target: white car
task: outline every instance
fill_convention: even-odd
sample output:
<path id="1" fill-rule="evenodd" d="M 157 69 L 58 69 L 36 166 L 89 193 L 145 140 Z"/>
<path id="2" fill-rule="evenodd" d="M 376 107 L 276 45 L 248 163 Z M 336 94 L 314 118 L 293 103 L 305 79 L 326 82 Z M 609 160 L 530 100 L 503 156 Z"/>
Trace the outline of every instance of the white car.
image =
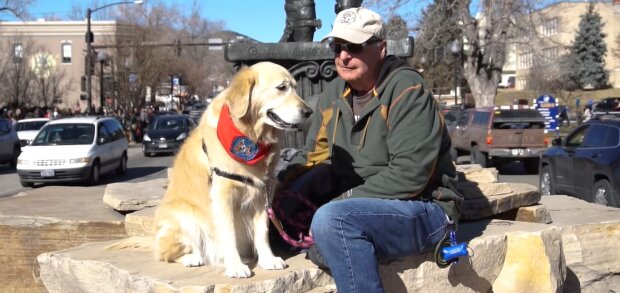
<path id="1" fill-rule="evenodd" d="M 66 118 L 50 121 L 40 130 L 30 145 L 24 148 L 17 161 L 17 170 L 22 186 L 31 187 L 36 183 L 54 182 L 85 181 L 93 185 L 99 182 L 101 174 L 114 170 L 119 174 L 124 174 L 127 169 L 127 156 L 128 142 L 122 127 L 117 119 L 106 117 L 77 117 L 75 118 Z"/>
<path id="2" fill-rule="evenodd" d="M 21 147 L 28 145 L 34 138 L 38 132 L 49 120 L 48 118 L 31 118 L 27 119 L 18 120 L 15 126 L 20 143 Z"/>

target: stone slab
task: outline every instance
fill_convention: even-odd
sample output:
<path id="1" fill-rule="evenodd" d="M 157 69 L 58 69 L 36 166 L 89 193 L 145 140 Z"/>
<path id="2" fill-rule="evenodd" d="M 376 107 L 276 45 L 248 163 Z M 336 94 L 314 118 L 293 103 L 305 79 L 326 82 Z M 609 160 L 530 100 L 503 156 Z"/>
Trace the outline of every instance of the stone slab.
<path id="1" fill-rule="evenodd" d="M 498 170 L 495 168 L 484 168 L 478 164 L 462 164 L 454 166 L 459 174 L 459 181 L 466 181 L 480 183 L 494 183 L 498 182 Z"/>
<path id="2" fill-rule="evenodd" d="M 589 203 L 579 199 L 562 195 L 542 196 L 541 203 L 546 206 L 553 219 L 553 225 L 562 229 L 562 246 L 566 260 L 567 272 L 566 287 L 571 288 L 570 292 L 620 292 L 620 250 L 617 246 L 620 242 L 620 209 Z"/>
<path id="3" fill-rule="evenodd" d="M 284 256 L 289 268 L 279 271 L 265 271 L 250 265 L 255 275 L 247 279 L 229 279 L 215 268 L 209 266 L 186 268 L 179 264 L 155 261 L 150 252 L 143 249 L 103 249 L 116 241 L 91 243 L 78 247 L 39 255 L 38 260 L 41 267 L 41 278 L 49 292 L 116 292 L 120 291 L 143 292 L 334 292 L 331 277 L 300 255 Z M 401 260 L 381 265 L 381 275 L 387 292 L 489 292 L 504 266 L 518 274 L 514 279 L 524 283 L 540 279 L 541 274 L 545 274 L 547 282 L 538 287 L 528 287 L 533 290 L 548 289 L 555 291 L 562 286 L 563 260 L 560 247 L 560 231 L 556 228 L 541 224 L 495 220 L 484 220 L 461 224 L 458 239 L 468 241 L 475 255 L 465 258 L 448 269 L 439 269 L 432 260 L 432 253 L 408 257 Z M 509 235 L 530 239 L 513 246 L 517 253 L 530 256 L 517 264 L 504 262 L 507 251 Z M 523 243 L 538 243 L 538 250 L 529 249 Z M 505 280 L 505 284 L 510 284 L 510 280 Z"/>
<path id="4" fill-rule="evenodd" d="M 490 185 L 504 186 L 497 189 L 502 191 L 498 194 L 483 194 L 482 191 L 476 192 L 464 192 L 465 199 L 461 205 L 461 217 L 465 220 L 472 220 L 485 218 L 512 210 L 520 207 L 533 205 L 539 202 L 541 197 L 537 187 L 529 184 L 521 183 L 484 183 L 479 186 Z M 505 193 L 506 190 L 510 190 L 512 192 Z M 482 187 L 486 190 L 488 188 Z"/>
<path id="5" fill-rule="evenodd" d="M 115 210 L 125 212 L 136 211 L 148 207 L 152 207 L 158 205 L 165 193 L 168 182 L 168 179 L 154 179 L 151 180 L 133 183 L 111 183 L 106 186 L 103 198 L 103 202 Z"/>
<path id="6" fill-rule="evenodd" d="M 47 186 L 26 191 L 14 197 L 0 198 L 0 258 L 4 264 L 0 268 L 0 292 L 39 292 L 43 290 L 43 286 L 38 279 L 38 268 L 36 260 L 36 256 L 42 253 L 72 247 L 89 242 L 123 238 L 127 235 L 124 228 L 124 217 L 101 203 L 104 187 L 75 187 Z"/>
<path id="7" fill-rule="evenodd" d="M 154 218 L 157 207 L 149 207 L 138 211 L 130 213 L 125 216 L 125 227 L 126 231 L 129 236 L 142 236 L 153 235 L 154 227 Z"/>
<path id="8" fill-rule="evenodd" d="M 494 216 L 492 218 L 516 221 L 532 222 L 536 223 L 549 224 L 553 222 L 550 214 L 545 205 L 539 204 L 535 204 L 535 205 L 517 208 Z"/>

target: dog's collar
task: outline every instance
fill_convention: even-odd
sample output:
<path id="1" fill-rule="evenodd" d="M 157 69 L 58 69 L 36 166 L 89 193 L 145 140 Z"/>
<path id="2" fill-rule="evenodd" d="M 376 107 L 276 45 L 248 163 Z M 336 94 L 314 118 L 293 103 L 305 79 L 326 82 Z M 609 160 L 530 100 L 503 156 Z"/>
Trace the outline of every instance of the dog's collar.
<path id="1" fill-rule="evenodd" d="M 270 145 L 253 141 L 239 130 L 234 124 L 230 115 L 228 105 L 225 104 L 222 108 L 218 122 L 217 129 L 217 135 L 219 140 L 231 158 L 237 161 L 251 165 L 260 161 L 268 155 L 270 149 Z"/>
<path id="2" fill-rule="evenodd" d="M 231 180 L 238 181 L 242 183 L 247 184 L 258 188 L 261 186 L 260 185 L 256 183 L 256 181 L 249 177 L 238 174 L 230 173 L 220 169 L 216 167 L 211 167 L 213 168 L 210 168 L 212 174 L 214 174 Z M 202 143 L 202 147 L 204 152 L 208 157 L 208 153 L 206 145 L 203 139 Z"/>

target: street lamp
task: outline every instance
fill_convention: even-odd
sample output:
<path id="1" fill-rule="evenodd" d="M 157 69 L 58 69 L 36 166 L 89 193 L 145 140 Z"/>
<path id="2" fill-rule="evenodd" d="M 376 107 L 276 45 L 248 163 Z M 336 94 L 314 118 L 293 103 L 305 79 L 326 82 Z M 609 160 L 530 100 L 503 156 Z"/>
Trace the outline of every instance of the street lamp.
<path id="1" fill-rule="evenodd" d="M 91 30 L 91 14 L 97 11 L 114 5 L 127 4 L 142 4 L 144 0 L 135 0 L 133 1 L 126 1 L 108 4 L 94 9 L 87 8 L 87 14 L 86 12 L 87 22 L 87 29 L 85 39 L 87 45 L 86 64 L 85 68 L 86 74 L 87 105 L 89 114 L 92 114 L 92 67 L 92 58 L 91 54 L 92 50 L 92 43 L 94 40 L 94 36 Z"/>
<path id="2" fill-rule="evenodd" d="M 100 51 L 97 57 L 100 64 L 100 106 L 103 112 L 104 102 L 104 66 L 107 59 L 107 55 L 105 51 Z"/>
<path id="3" fill-rule="evenodd" d="M 458 64 L 461 58 L 457 59 L 457 57 L 460 57 L 461 49 L 461 43 L 457 40 L 459 39 L 455 39 L 451 44 L 450 46 L 450 50 L 454 56 L 455 57 L 454 64 L 454 74 L 455 90 L 454 95 L 455 101 L 455 105 L 459 104 L 458 103 L 458 97 L 457 93 L 458 89 Z"/>

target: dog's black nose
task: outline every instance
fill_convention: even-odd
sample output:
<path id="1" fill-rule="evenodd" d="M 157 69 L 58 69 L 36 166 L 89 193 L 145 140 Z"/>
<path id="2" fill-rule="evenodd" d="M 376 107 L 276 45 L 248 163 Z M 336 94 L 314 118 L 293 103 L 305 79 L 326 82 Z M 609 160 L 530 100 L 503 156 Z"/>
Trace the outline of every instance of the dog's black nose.
<path id="1" fill-rule="evenodd" d="M 313 112 L 311 108 L 307 107 L 306 107 L 302 108 L 302 109 L 301 113 L 304 118 L 308 118 Z"/>

